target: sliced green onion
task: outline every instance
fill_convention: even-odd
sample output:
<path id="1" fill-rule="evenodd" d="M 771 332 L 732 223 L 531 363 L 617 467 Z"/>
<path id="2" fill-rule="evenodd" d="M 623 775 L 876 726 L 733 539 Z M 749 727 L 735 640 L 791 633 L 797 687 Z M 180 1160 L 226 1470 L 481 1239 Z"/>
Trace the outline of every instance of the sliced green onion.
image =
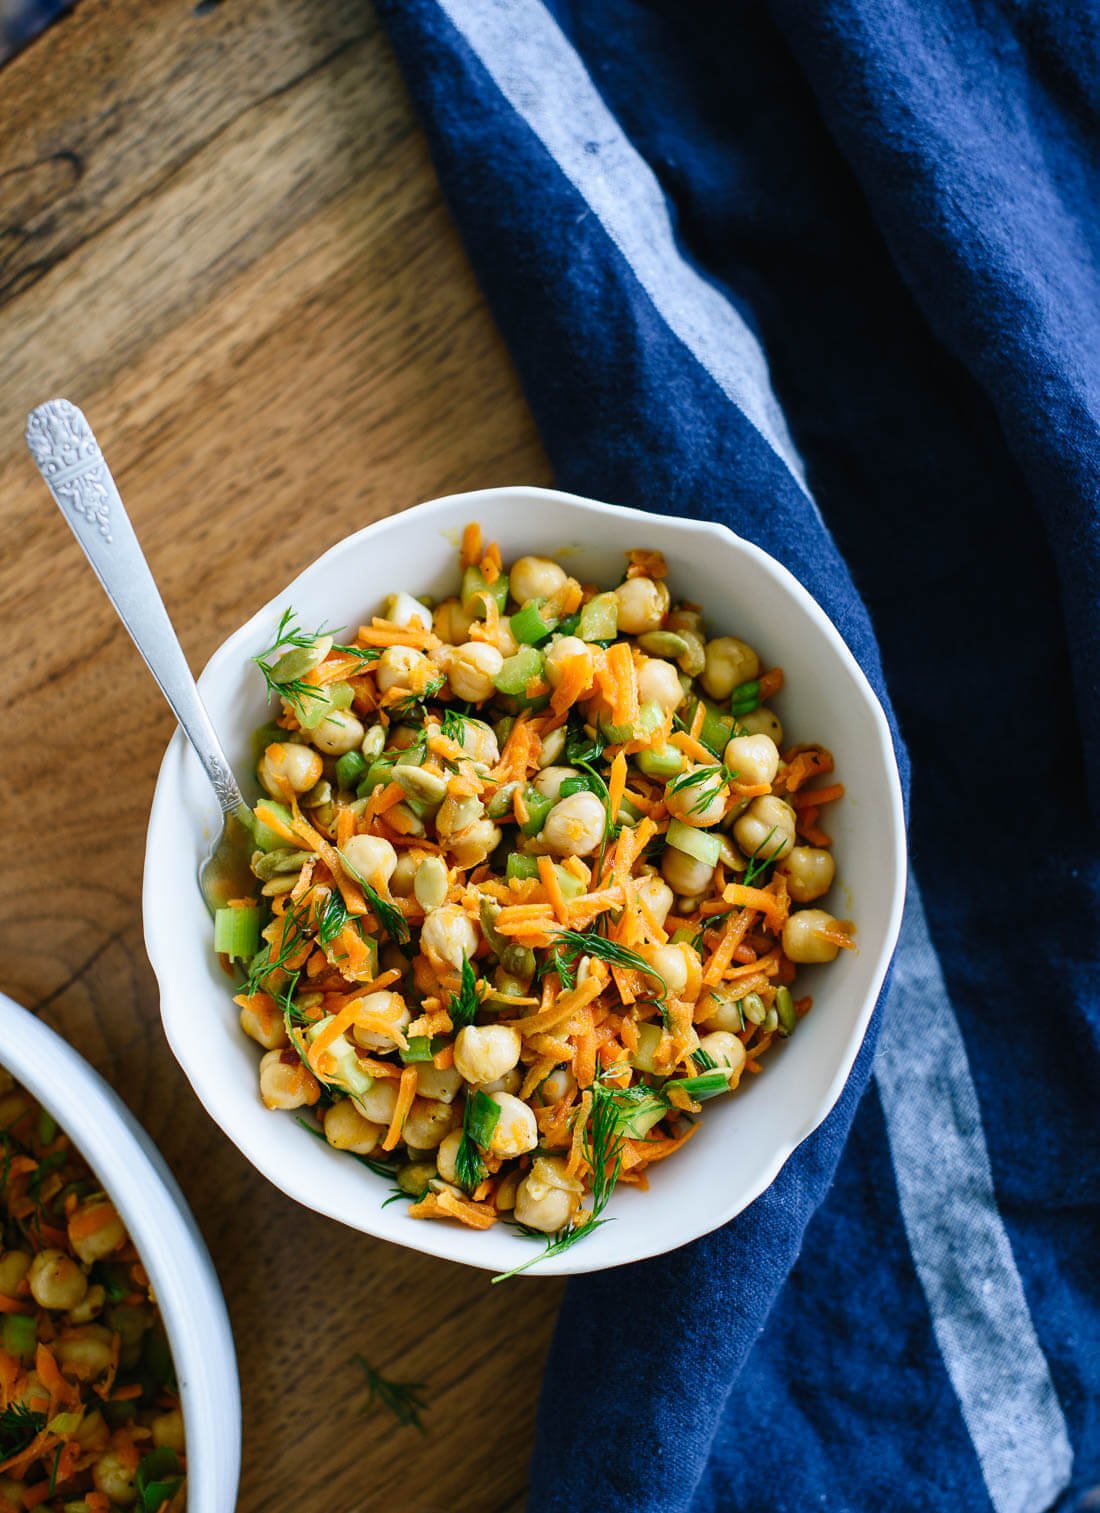
<path id="1" fill-rule="evenodd" d="M 576 613 L 566 617 L 559 622 L 558 629 L 559 634 L 566 636 L 576 634 L 580 623 L 580 614 Z"/>
<path id="2" fill-rule="evenodd" d="M 476 1145 L 484 1149 L 488 1148 L 500 1117 L 500 1108 L 489 1095 L 478 1089 L 470 1095 L 471 1100 L 465 1114 L 464 1127 L 466 1132 Z"/>
<path id="3" fill-rule="evenodd" d="M 559 798 L 565 798 L 580 792 L 587 792 L 600 793 L 600 787 L 599 780 L 587 774 L 579 774 L 564 780 L 559 790 Z"/>
<path id="4" fill-rule="evenodd" d="M 342 754 L 337 760 L 335 767 L 337 783 L 342 790 L 355 788 L 368 771 L 368 765 L 360 752 L 353 750 Z"/>
<path id="5" fill-rule="evenodd" d="M 58 1134 L 59 1126 L 52 1116 L 44 1109 L 40 1109 L 37 1121 L 37 1133 L 39 1141 L 44 1145 L 51 1144 Z"/>
<path id="6" fill-rule="evenodd" d="M 359 797 L 368 797 L 381 784 L 386 784 L 391 781 L 394 763 L 390 759 L 378 758 L 370 763 L 356 790 Z"/>
<path id="7" fill-rule="evenodd" d="M 666 781 L 681 774 L 684 766 L 684 754 L 676 747 L 667 743 L 660 746 L 646 748 L 636 754 L 635 761 L 640 771 L 647 777 L 661 781 Z"/>
<path id="8" fill-rule="evenodd" d="M 499 610 L 503 611 L 507 601 L 509 589 L 509 579 L 506 573 L 501 572 L 491 586 L 478 566 L 472 565 L 465 569 L 462 576 L 460 591 L 460 598 L 464 612 L 480 619 L 485 619 L 485 608 L 484 595 L 490 595 L 495 599 Z"/>
<path id="9" fill-rule="evenodd" d="M 696 1076 L 677 1080 L 666 1085 L 678 1087 L 690 1097 L 698 1101 L 702 1101 L 729 1091 L 729 1072 L 715 1071 Z"/>
<path id="10" fill-rule="evenodd" d="M 510 617 L 510 626 L 513 636 L 522 645 L 536 645 L 545 640 L 558 625 L 558 617 L 544 613 L 545 600 L 539 598 L 528 600 L 519 611 Z"/>
<path id="11" fill-rule="evenodd" d="M 415 1036 L 409 1038 L 405 1049 L 400 1051 L 400 1058 L 404 1064 L 431 1062 L 447 1043 L 446 1038 L 441 1036 L 429 1038 L 425 1036 Z"/>
<path id="12" fill-rule="evenodd" d="M 786 1038 L 791 1035 L 796 1027 L 797 1017 L 791 992 L 785 985 L 778 989 L 773 1007 L 777 1013 L 779 1033 Z"/>
<path id="13" fill-rule="evenodd" d="M 711 832 L 694 827 L 677 818 L 671 821 L 666 836 L 667 844 L 708 866 L 716 866 L 721 856 L 721 842 L 719 837 Z"/>
<path id="14" fill-rule="evenodd" d="M 363 1069 L 355 1050 L 344 1034 L 339 1034 L 335 1040 L 325 1047 L 325 1055 L 332 1058 L 336 1065 L 336 1074 L 326 1080 L 345 1089 L 354 1097 L 362 1097 L 374 1086 L 374 1078 Z M 328 1014 L 309 1028 L 307 1038 L 312 1043 L 332 1020 L 334 1016 Z"/>
<path id="15" fill-rule="evenodd" d="M 639 1070 L 649 1073 L 655 1073 L 654 1057 L 663 1037 L 662 1027 L 654 1022 L 645 1022 L 638 1025 L 637 1030 L 638 1045 L 630 1058 L 633 1066 Z"/>
<path id="16" fill-rule="evenodd" d="M 526 880 L 539 877 L 536 857 L 513 852 L 506 857 L 506 879 Z"/>
<path id="17" fill-rule="evenodd" d="M 218 908 L 215 913 L 214 932 L 214 948 L 216 953 L 226 955 L 232 960 L 249 960 L 259 951 L 260 931 L 260 912 L 258 908 Z"/>
<path id="18" fill-rule="evenodd" d="M 520 829 L 524 835 L 533 836 L 540 832 L 547 817 L 556 801 L 544 795 L 530 784 L 524 791 L 523 801 L 528 813 L 528 819 L 521 824 Z"/>
<path id="19" fill-rule="evenodd" d="M 730 707 L 732 715 L 736 717 L 750 713 L 760 705 L 760 685 L 758 680 L 750 680 L 734 688 L 731 697 Z"/>
<path id="20" fill-rule="evenodd" d="M 494 681 L 496 688 L 502 693 L 516 697 L 525 696 L 526 688 L 531 681 L 541 678 L 544 664 L 542 654 L 532 646 L 525 646 L 514 655 L 505 659 L 501 668 Z"/>
<path id="21" fill-rule="evenodd" d="M 618 632 L 618 602 L 613 593 L 603 593 L 596 596 L 581 608 L 577 630 L 578 637 L 587 642 L 613 640 Z"/>
<path id="22" fill-rule="evenodd" d="M 34 1318 L 22 1315 L 3 1315 L 0 1319 L 0 1336 L 5 1352 L 25 1362 L 34 1358 L 37 1344 L 37 1326 Z"/>
<path id="23" fill-rule="evenodd" d="M 618 1123 L 619 1133 L 628 1138 L 643 1139 L 668 1111 L 668 1105 L 665 1099 L 655 1092 L 652 1097 L 624 1109 L 620 1113 Z"/>

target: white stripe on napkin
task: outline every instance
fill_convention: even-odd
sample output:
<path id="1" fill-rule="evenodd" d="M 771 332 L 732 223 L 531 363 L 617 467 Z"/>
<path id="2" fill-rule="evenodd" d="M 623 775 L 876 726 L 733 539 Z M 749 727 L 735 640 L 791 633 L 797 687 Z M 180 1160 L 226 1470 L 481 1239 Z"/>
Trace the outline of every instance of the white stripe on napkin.
<path id="1" fill-rule="evenodd" d="M 891 988 L 884 1010 L 875 1066 L 905 1228 L 944 1364 L 955 1391 L 996 1513 L 1043 1513 L 1070 1481 L 1073 1456 L 1063 1413 L 1032 1321 L 1007 1234 L 999 1215 L 978 1100 L 964 1044 L 929 933 L 918 887 L 911 876 Z"/>
<path id="2" fill-rule="evenodd" d="M 578 55 L 539 0 L 438 0 L 439 6 L 473 50 L 503 95 L 535 134 L 615 243 L 664 321 L 763 436 L 805 489 L 803 466 L 771 387 L 767 363 L 759 342 L 731 303 L 685 261 L 678 250 L 665 196 L 648 163 L 641 157 L 601 98 Z"/>
<path id="3" fill-rule="evenodd" d="M 1065 1420 L 1032 1322 L 1006 1232 L 999 1216 L 977 1098 L 959 1029 L 927 927 L 913 879 L 875 1066 L 906 1230 L 941 1352 L 997 1513 L 1042 1513 L 1069 1482 L 1072 1456 Z M 781 457 L 808 496 L 802 465 L 772 390 L 762 348 L 733 305 L 681 257 L 659 183 L 604 103 L 575 50 L 539 0 L 436 0 L 493 80 L 595 214 L 669 327 Z"/>

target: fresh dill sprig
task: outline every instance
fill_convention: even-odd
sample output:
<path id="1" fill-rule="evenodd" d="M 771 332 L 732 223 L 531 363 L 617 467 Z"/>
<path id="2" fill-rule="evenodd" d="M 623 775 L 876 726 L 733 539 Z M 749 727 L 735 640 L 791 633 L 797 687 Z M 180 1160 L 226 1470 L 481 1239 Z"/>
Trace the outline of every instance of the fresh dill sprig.
<path id="1" fill-rule="evenodd" d="M 30 1446 L 46 1424 L 46 1415 L 30 1409 L 25 1403 L 13 1402 L 0 1415 L 0 1459 L 6 1460 L 21 1453 Z"/>
<path id="2" fill-rule="evenodd" d="M 668 992 L 667 984 L 662 976 L 638 953 L 600 935 L 563 928 L 554 932 L 554 945 L 551 950 L 550 965 L 561 974 L 562 966 L 566 966 L 569 982 L 562 976 L 562 988 L 571 988 L 574 984 L 573 974 L 568 970 L 581 956 L 587 954 L 624 969 L 636 971 L 659 982 L 661 986 L 660 998 L 664 999 Z"/>
<path id="3" fill-rule="evenodd" d="M 275 675 L 279 659 L 292 649 L 306 650 L 313 647 L 319 639 L 328 634 L 323 627 L 313 632 L 305 632 L 298 626 L 294 609 L 289 607 L 283 612 L 273 644 L 252 659 L 264 678 L 269 694 L 274 694 L 285 700 L 303 717 L 307 714 L 306 703 L 325 702 L 326 696 L 321 688 L 298 677 L 280 679 Z"/>
<path id="4" fill-rule="evenodd" d="M 361 887 L 367 902 L 381 925 L 393 943 L 399 945 L 406 944 L 410 938 L 409 926 L 399 908 L 390 901 L 384 898 L 348 860 L 341 852 L 340 859 L 343 866 Z"/>
<path id="5" fill-rule="evenodd" d="M 364 663 L 370 663 L 379 659 L 382 654 L 382 648 L 360 647 L 354 645 L 334 643 L 333 650 L 337 651 L 344 655 L 355 657 Z"/>
<path id="6" fill-rule="evenodd" d="M 334 888 L 330 893 L 318 920 L 317 940 L 322 946 L 326 946 L 336 939 L 350 919 L 344 900 L 338 889 Z"/>
<path id="7" fill-rule="evenodd" d="M 423 717 L 426 703 L 437 696 L 444 686 L 446 679 L 445 675 L 441 674 L 431 680 L 420 693 L 410 694 L 404 699 L 387 707 L 387 713 L 393 718 L 400 721 L 408 721 L 418 714 Z"/>
<path id="8" fill-rule="evenodd" d="M 463 745 L 465 737 L 466 715 L 452 706 L 447 706 L 443 712 L 441 720 L 441 731 L 444 736 L 459 745 Z"/>
<path id="9" fill-rule="evenodd" d="M 773 825 L 765 837 L 754 850 L 748 859 L 746 869 L 741 881 L 744 886 L 752 886 L 768 867 L 778 859 L 783 847 L 784 842 L 782 837 L 771 854 L 761 858 L 760 853 L 776 832 L 776 826 Z"/>
<path id="10" fill-rule="evenodd" d="M 460 1186 L 468 1192 L 472 1192 L 486 1175 L 486 1168 L 477 1145 L 470 1132 L 470 1124 L 475 1104 L 474 1093 L 469 1093 L 466 1099 L 463 1116 L 462 1134 L 455 1156 L 455 1175 Z"/>
<path id="11" fill-rule="evenodd" d="M 717 1070 L 717 1063 L 709 1053 L 700 1046 L 691 1053 L 691 1057 L 701 1073 Z"/>
<path id="12" fill-rule="evenodd" d="M 674 779 L 667 786 L 666 793 L 672 795 L 697 786 L 701 789 L 695 797 L 689 812 L 693 814 L 702 813 L 720 793 L 723 786 L 735 776 L 723 762 L 699 767 Z"/>
<path id="13" fill-rule="evenodd" d="M 376 1401 L 389 1410 L 401 1425 L 414 1427 L 422 1433 L 426 1433 L 420 1414 L 427 1411 L 428 1404 L 423 1396 L 425 1383 L 400 1382 L 387 1379 L 376 1368 L 372 1367 L 362 1354 L 356 1353 L 352 1359 L 362 1370 L 366 1379 L 368 1396 L 362 1410 L 366 1414 Z"/>
<path id="14" fill-rule="evenodd" d="M 477 989 L 477 978 L 475 970 L 467 957 L 463 954 L 459 992 L 451 995 L 448 1011 L 455 1031 L 473 1024 L 480 1005 L 480 1000 Z"/>

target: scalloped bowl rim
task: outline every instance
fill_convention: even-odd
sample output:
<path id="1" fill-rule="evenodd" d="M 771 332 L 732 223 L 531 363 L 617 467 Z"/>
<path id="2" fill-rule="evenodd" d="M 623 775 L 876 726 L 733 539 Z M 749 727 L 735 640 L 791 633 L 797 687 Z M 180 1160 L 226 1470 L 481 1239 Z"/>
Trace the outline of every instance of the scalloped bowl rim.
<path id="1" fill-rule="evenodd" d="M 241 1402 L 233 1335 L 215 1268 L 184 1196 L 155 1144 L 116 1092 L 71 1044 L 7 995 L 0 992 L 0 1062 L 56 1120 L 92 1168 L 118 1210 L 149 1274 L 169 1339 L 178 1378 L 189 1452 L 188 1485 L 190 1503 L 214 1513 L 230 1513 L 236 1504 L 241 1452 Z"/>
<path id="2" fill-rule="evenodd" d="M 789 570 L 766 552 L 719 523 L 646 513 L 530 484 L 451 494 L 396 512 L 343 538 L 318 557 L 226 639 L 211 656 L 198 681 L 207 699 L 265 645 L 284 605 L 296 602 L 327 569 L 386 537 L 434 529 L 455 542 L 458 516 L 475 520 L 498 503 L 525 504 L 551 518 L 555 510 L 614 519 L 655 536 L 705 537 L 746 560 L 780 597 L 801 607 L 828 649 L 834 667 L 846 675 L 853 713 L 859 713 L 874 734 L 874 762 L 883 784 L 882 839 L 886 916 L 875 941 L 860 935 L 860 953 L 872 953 L 858 1012 L 844 1043 L 835 1047 L 835 1064 L 828 1082 L 730 1200 L 691 1214 L 673 1227 L 641 1229 L 629 1247 L 608 1246 L 607 1236 L 620 1226 L 608 1225 L 584 1243 L 536 1265 L 534 1276 L 574 1274 L 629 1263 L 673 1250 L 729 1222 L 770 1186 L 788 1159 L 834 1108 L 857 1056 L 889 966 L 900 929 L 906 878 L 906 846 L 901 787 L 889 727 L 876 695 L 834 624 Z M 302 1205 L 374 1237 L 388 1239 L 421 1252 L 494 1271 L 505 1270 L 530 1256 L 530 1243 L 500 1229 L 477 1233 L 446 1224 L 393 1218 L 393 1212 L 367 1200 L 352 1210 L 329 1196 L 323 1174 L 347 1158 L 301 1132 L 301 1140 L 316 1148 L 289 1171 L 272 1161 L 266 1138 L 246 1133 L 240 1105 L 255 1096 L 251 1089 L 219 1090 L 203 1057 L 189 1054 L 186 1029 L 188 987 L 176 978 L 176 969 L 187 971 L 209 951 L 209 932 L 185 961 L 170 946 L 174 886 L 197 890 L 192 875 L 181 876 L 163 856 L 165 845 L 181 834 L 178 815 L 186 789 L 196 801 L 205 781 L 181 730 L 175 730 L 159 771 L 149 822 L 143 896 L 146 947 L 160 986 L 162 1021 L 171 1048 L 205 1109 L 244 1155 L 279 1190 Z M 217 803 L 209 791 L 199 859 L 217 821 Z M 363 590 L 363 608 L 398 586 L 377 584 Z M 543 538 L 563 536 L 551 523 L 533 532 Z M 530 515 L 525 514 L 516 532 L 532 534 Z M 492 533 L 499 538 L 508 528 L 494 525 Z M 549 544 L 527 550 L 555 551 Z M 197 836 L 193 822 L 184 829 Z"/>

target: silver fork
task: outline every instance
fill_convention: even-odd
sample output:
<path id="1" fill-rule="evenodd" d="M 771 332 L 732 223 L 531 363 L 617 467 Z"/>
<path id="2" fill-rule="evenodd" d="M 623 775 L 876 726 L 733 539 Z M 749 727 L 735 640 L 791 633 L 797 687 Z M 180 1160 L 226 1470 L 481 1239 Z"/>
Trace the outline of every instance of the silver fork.
<path id="1" fill-rule="evenodd" d="M 251 893 L 253 884 L 247 861 L 251 851 L 250 812 L 202 701 L 177 637 L 101 449 L 83 412 L 67 400 L 55 399 L 36 407 L 29 416 L 24 437 L 37 467 L 107 595 L 176 716 L 214 788 L 223 816 L 222 829 L 199 871 L 199 886 L 211 912 L 229 899 Z"/>

